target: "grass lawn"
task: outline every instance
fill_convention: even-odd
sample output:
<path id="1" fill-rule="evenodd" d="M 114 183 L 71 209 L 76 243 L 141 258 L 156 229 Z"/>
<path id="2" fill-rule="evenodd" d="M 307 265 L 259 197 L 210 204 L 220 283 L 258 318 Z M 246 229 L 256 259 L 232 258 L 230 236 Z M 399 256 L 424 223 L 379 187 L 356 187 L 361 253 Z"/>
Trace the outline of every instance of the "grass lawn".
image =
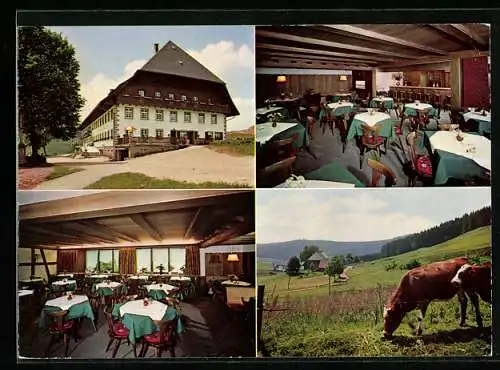
<path id="1" fill-rule="evenodd" d="M 262 334 L 266 349 L 274 356 L 334 357 L 341 356 L 488 356 L 491 350 L 491 306 L 485 302 L 480 303 L 485 329 L 476 329 L 472 304 L 468 305 L 467 322 L 471 327 L 459 327 L 459 306 L 457 298 L 444 302 L 435 301 L 430 304 L 423 325 L 423 336 L 415 337 L 414 330 L 417 320 L 417 311 L 409 312 L 395 333 L 394 339 L 387 341 L 382 340 L 383 320 L 383 306 L 405 272 L 399 269 L 385 270 L 388 263 L 394 261 L 399 265 L 416 259 L 423 264 L 460 256 L 478 257 L 488 260 L 491 252 L 491 226 L 486 226 L 472 231 L 441 244 L 392 257 L 358 264 L 348 271 L 349 281 L 334 283 L 328 296 L 328 277 L 318 272 L 291 279 L 290 290 L 287 289 L 288 277 L 284 272 L 273 275 L 264 274 L 265 269 L 270 267 L 265 263 L 258 263 L 258 285 L 265 285 L 265 308 L 269 311 L 264 311 Z"/>
<path id="2" fill-rule="evenodd" d="M 61 177 L 77 172 L 84 170 L 80 168 L 74 168 L 65 166 L 61 166 L 55 165 L 54 167 L 53 165 L 53 169 L 52 173 L 47 176 L 44 181 L 52 180 Z"/>
<path id="3" fill-rule="evenodd" d="M 139 173 L 125 172 L 104 177 L 92 184 L 88 185 L 85 189 L 190 189 L 227 188 L 248 188 L 251 187 L 247 185 L 219 182 L 206 182 L 198 183 L 178 181 L 169 179 L 158 179 L 144 175 Z"/>
<path id="4" fill-rule="evenodd" d="M 253 135 L 246 135 L 234 133 L 229 133 L 227 140 L 223 141 L 217 141 L 208 146 L 210 148 L 218 152 L 232 155 L 243 156 L 251 156 L 255 155 L 255 139 Z"/>

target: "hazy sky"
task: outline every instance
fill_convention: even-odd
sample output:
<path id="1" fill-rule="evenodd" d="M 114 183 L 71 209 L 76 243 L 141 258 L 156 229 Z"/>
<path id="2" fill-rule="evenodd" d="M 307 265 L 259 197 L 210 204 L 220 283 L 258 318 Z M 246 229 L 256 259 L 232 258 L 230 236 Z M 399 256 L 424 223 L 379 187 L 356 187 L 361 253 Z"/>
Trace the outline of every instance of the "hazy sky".
<path id="1" fill-rule="evenodd" d="M 418 232 L 438 224 L 491 204 L 491 188 L 470 187 L 466 188 L 434 188 L 353 189 L 320 190 L 292 189 L 282 190 L 262 189 L 257 191 L 256 200 L 256 233 L 257 243 L 265 243 L 301 239 L 308 239 L 342 241 L 369 241 L 386 239 Z"/>
<path id="2" fill-rule="evenodd" d="M 161 49 L 170 39 L 225 82 L 232 98 L 240 113 L 240 116 L 230 119 L 228 125 L 228 131 L 244 129 L 255 124 L 254 83 L 254 32 L 252 26 L 103 26 L 72 26 L 70 27 L 49 27 L 53 30 L 62 33 L 75 48 L 77 57 L 80 63 L 80 81 L 82 85 L 82 94 L 87 101 L 81 115 L 81 119 L 85 118 L 99 101 L 107 95 L 110 90 L 129 77 L 146 63 L 154 54 L 154 44 L 159 43 Z"/>

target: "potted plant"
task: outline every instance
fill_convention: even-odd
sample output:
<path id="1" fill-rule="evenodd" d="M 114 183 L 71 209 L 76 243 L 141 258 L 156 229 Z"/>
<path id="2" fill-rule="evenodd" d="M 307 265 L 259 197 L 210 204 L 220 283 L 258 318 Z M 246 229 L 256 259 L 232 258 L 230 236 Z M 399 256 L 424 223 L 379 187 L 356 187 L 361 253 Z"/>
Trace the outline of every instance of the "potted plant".
<path id="1" fill-rule="evenodd" d="M 277 126 L 277 122 L 283 118 L 283 115 L 281 113 L 277 112 L 275 113 L 269 114 L 269 116 L 268 116 L 272 123 L 272 127 L 276 127 Z"/>
<path id="2" fill-rule="evenodd" d="M 165 266 L 162 264 L 159 265 L 155 268 L 159 271 L 160 275 L 161 273 L 162 275 L 165 270 Z"/>
<path id="3" fill-rule="evenodd" d="M 146 274 L 148 271 L 149 270 L 145 267 L 144 267 L 140 269 L 141 274 Z"/>

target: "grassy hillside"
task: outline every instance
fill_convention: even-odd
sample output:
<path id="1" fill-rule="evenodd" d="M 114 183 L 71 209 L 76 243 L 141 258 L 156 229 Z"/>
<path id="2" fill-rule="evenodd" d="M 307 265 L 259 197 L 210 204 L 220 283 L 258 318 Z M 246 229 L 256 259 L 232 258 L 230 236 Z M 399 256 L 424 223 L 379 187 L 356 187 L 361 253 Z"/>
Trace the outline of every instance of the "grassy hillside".
<path id="1" fill-rule="evenodd" d="M 384 341 L 381 334 L 383 329 L 383 307 L 404 273 L 401 269 L 385 270 L 391 259 L 399 265 L 417 258 L 422 264 L 459 256 L 480 257 L 486 259 L 491 251 L 491 226 L 478 229 L 441 244 L 396 256 L 358 264 L 348 271 L 350 280 L 333 284 L 331 297 L 328 293 L 328 278 L 318 273 L 292 279 L 289 291 L 287 287 L 287 274 L 270 275 L 263 264 L 258 266 L 258 283 L 265 286 L 265 306 L 267 310 L 264 315 L 262 334 L 267 350 L 274 356 L 298 356 L 313 357 L 336 356 L 486 356 L 491 352 L 491 307 L 482 301 L 481 308 L 485 329 L 476 328 L 471 303 L 468 307 L 468 323 L 471 327 L 460 328 L 458 303 L 456 298 L 445 302 L 431 302 L 423 325 L 424 335 L 416 337 L 413 328 L 417 321 L 417 311 L 409 312 L 396 332 L 393 340 Z"/>
<path id="2" fill-rule="evenodd" d="M 46 147 L 46 151 L 48 156 L 53 156 L 65 154 L 69 154 L 73 153 L 73 144 L 70 142 L 57 139 L 53 139 L 48 143 Z"/>

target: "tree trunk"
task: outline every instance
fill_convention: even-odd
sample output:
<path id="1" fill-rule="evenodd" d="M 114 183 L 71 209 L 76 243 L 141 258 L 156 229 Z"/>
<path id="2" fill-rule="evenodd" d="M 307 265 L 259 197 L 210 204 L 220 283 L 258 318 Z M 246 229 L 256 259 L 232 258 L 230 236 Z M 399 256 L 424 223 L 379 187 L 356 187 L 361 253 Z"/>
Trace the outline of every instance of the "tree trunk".
<path id="1" fill-rule="evenodd" d="M 291 276 L 289 276 L 287 289 L 289 290 L 290 284 Z"/>
<path id="2" fill-rule="evenodd" d="M 329 297 L 331 294 L 331 275 L 327 275 L 329 276 L 329 284 L 328 282 L 329 288 Z"/>

